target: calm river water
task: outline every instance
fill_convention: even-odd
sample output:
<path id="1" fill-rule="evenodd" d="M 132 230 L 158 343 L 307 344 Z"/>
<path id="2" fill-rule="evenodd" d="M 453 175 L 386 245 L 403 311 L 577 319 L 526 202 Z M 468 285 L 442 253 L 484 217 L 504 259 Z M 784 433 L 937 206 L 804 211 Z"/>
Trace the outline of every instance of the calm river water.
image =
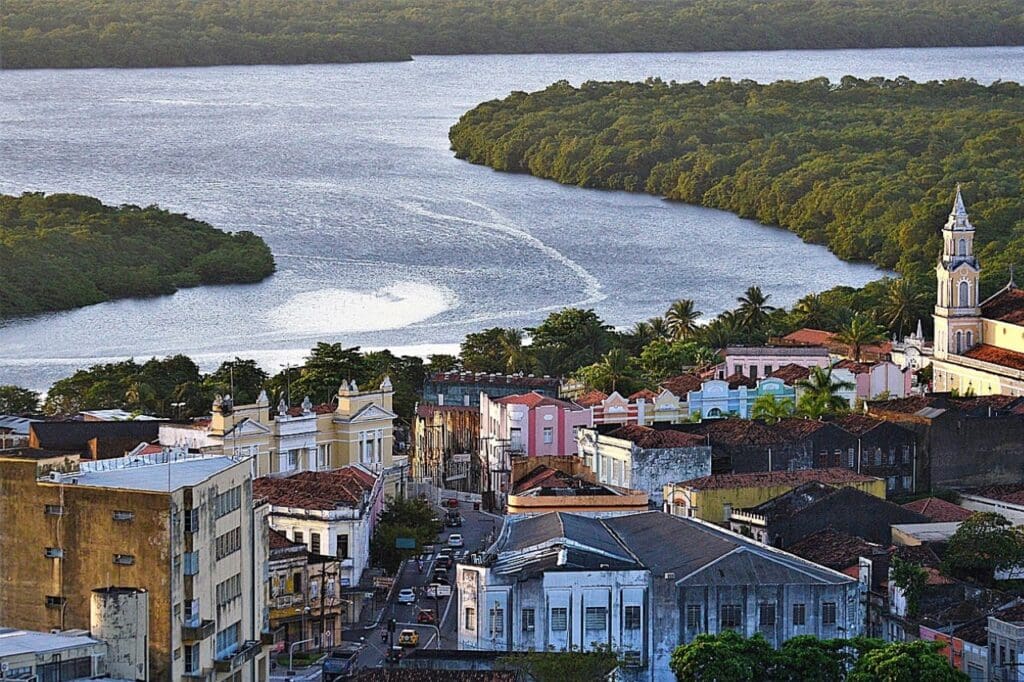
<path id="1" fill-rule="evenodd" d="M 188 353 L 207 369 L 228 356 L 256 357 L 269 371 L 298 360 L 318 340 L 420 353 L 453 349 L 465 333 L 488 326 L 530 326 L 552 310 L 571 305 L 593 307 L 611 324 L 622 325 L 660 313 L 676 297 L 690 297 L 709 315 L 730 306 L 746 287 L 756 283 L 784 306 L 808 292 L 841 284 L 860 285 L 880 274 L 869 266 L 844 263 L 793 235 L 718 211 L 671 203 L 648 196 L 574 188 L 525 176 L 502 174 L 452 158 L 446 132 L 463 112 L 484 100 L 543 87 L 557 79 L 709 79 L 721 76 L 757 79 L 904 75 L 920 80 L 968 76 L 983 82 L 1024 78 L 1024 48 L 982 48 L 738 53 L 421 57 L 409 63 L 275 67 L 0 72 L 0 192 L 65 191 L 94 195 L 110 203 L 160 204 L 230 230 L 250 229 L 266 238 L 277 258 L 279 273 L 258 285 L 195 288 L 162 298 L 112 302 L 63 313 L 0 323 L 0 381 L 42 389 L 77 368 L 116 358 Z"/>

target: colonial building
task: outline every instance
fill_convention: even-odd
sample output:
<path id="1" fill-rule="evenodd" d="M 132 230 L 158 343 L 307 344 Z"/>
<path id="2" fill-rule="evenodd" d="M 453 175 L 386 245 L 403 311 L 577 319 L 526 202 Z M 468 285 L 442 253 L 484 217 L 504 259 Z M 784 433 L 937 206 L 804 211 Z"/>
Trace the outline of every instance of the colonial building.
<path id="1" fill-rule="evenodd" d="M 236 406 L 229 396 L 219 397 L 213 403 L 211 418 L 188 425 L 162 424 L 159 429 L 160 444 L 193 448 L 205 453 L 256 458 L 258 475 L 280 472 L 333 469 L 352 464 L 360 464 L 377 472 L 389 470 L 393 465 L 393 423 L 397 416 L 392 410 L 393 387 L 387 377 L 378 388 L 361 391 L 354 382 L 341 384 L 333 403 L 314 406 L 307 397 L 300 406 L 290 407 L 282 400 L 276 408 L 271 408 L 267 394 L 262 391 L 255 404 Z"/>
<path id="2" fill-rule="evenodd" d="M 912 371 L 908 369 L 902 369 L 894 363 L 886 360 L 870 362 L 856 362 L 852 360 L 842 360 L 834 365 L 835 369 L 848 370 L 854 377 L 853 382 L 856 387 L 856 398 L 863 400 L 868 400 L 883 396 L 895 398 L 903 398 L 910 395 L 912 382 Z"/>
<path id="3" fill-rule="evenodd" d="M 961 394 L 985 395 L 989 394 L 1024 395 L 1024 291 L 1019 290 L 1011 278 L 1007 285 L 989 298 L 981 300 L 979 280 L 981 266 L 975 255 L 973 242 L 976 231 L 970 221 L 958 186 L 952 210 L 942 230 L 943 250 L 936 268 L 937 282 L 937 299 L 934 313 L 935 331 L 933 370 L 933 385 L 936 392 L 957 391 Z"/>
<path id="4" fill-rule="evenodd" d="M 222 456 L 193 456 L 183 451 L 166 450 L 158 454 L 92 461 L 64 457 L 57 461 L 24 457 L 0 457 L 0 622 L 12 627 L 47 631 L 90 628 L 97 593 L 126 598 L 142 590 L 148 597 L 148 612 L 135 622 L 148 642 L 149 680 L 214 681 L 264 678 L 268 669 L 268 628 L 264 576 L 267 558 L 266 506 L 253 501 L 251 463 Z M 122 606 L 122 619 L 131 615 Z"/>
<path id="5" fill-rule="evenodd" d="M 662 487 L 669 482 L 709 475 L 711 471 L 711 449 L 700 436 L 669 430 L 662 430 L 636 425 L 617 427 L 602 427 L 595 429 L 581 429 L 578 433 L 579 450 L 585 465 L 594 472 L 596 480 L 602 484 L 625 487 L 645 491 L 656 508 L 662 504 Z"/>
<path id="6" fill-rule="evenodd" d="M 724 362 L 716 368 L 716 378 L 723 379 L 734 374 L 740 374 L 755 380 L 771 375 L 775 369 L 787 364 L 795 364 L 807 367 L 828 367 L 830 363 L 829 349 L 819 346 L 797 346 L 762 346 L 756 347 L 734 346 L 726 347 L 723 353 Z"/>
<path id="7" fill-rule="evenodd" d="M 430 374 L 424 382 L 423 399 L 426 404 L 479 407 L 481 393 L 495 398 L 532 392 L 554 398 L 559 398 L 560 380 L 554 377 L 517 374 L 495 374 L 452 371 Z"/>
<path id="8" fill-rule="evenodd" d="M 481 469 L 478 454 L 478 441 L 480 434 L 480 408 L 457 405 L 436 405 L 425 403 L 416 405 L 411 428 L 411 464 L 412 474 L 419 479 L 429 478 L 435 484 L 442 487 L 469 492 L 480 492 Z"/>
<path id="9" fill-rule="evenodd" d="M 680 518 L 653 511 L 599 518 L 562 513 L 513 518 L 505 524 L 498 540 L 476 564 L 458 563 L 458 648 L 467 650 L 544 651 L 592 650 L 605 646 L 619 656 L 622 681 L 675 682 L 668 662 L 674 649 L 702 634 L 734 630 L 748 637 L 760 632 L 774 647 L 797 635 L 844 638 L 862 635 L 864 618 L 859 581 L 694 519 Z"/>
<path id="10" fill-rule="evenodd" d="M 598 483 L 592 471 L 576 457 L 545 457 L 541 458 L 520 458 L 513 460 L 512 489 L 507 501 L 507 514 L 537 514 L 558 511 L 586 514 L 603 514 L 644 511 L 648 510 L 648 496 L 646 492 Z"/>

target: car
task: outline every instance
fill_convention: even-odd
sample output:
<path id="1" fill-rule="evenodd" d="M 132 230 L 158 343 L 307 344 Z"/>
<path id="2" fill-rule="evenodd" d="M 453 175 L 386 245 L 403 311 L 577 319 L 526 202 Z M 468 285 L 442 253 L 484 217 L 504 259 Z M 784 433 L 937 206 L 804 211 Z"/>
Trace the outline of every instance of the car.
<path id="1" fill-rule="evenodd" d="M 415 591 L 411 588 L 402 588 L 398 594 L 398 604 L 414 604 L 416 601 L 416 596 Z"/>
<path id="2" fill-rule="evenodd" d="M 445 500 L 443 504 L 445 507 L 458 509 L 459 504 L 458 500 L 455 498 L 450 498 Z"/>
<path id="3" fill-rule="evenodd" d="M 405 629 L 400 632 L 398 639 L 398 645 L 402 647 L 416 647 L 419 642 L 419 633 L 413 629 Z"/>
<path id="4" fill-rule="evenodd" d="M 436 621 L 436 616 L 433 610 L 429 609 L 420 609 L 417 615 L 417 623 L 426 624 L 434 624 Z"/>
<path id="5" fill-rule="evenodd" d="M 454 563 L 451 555 L 447 554 L 445 555 L 439 555 L 436 562 L 436 566 L 443 569 L 448 569 L 452 567 Z"/>
<path id="6" fill-rule="evenodd" d="M 448 538 L 448 546 L 453 548 L 462 547 L 464 546 L 464 542 L 461 534 L 457 533 L 452 533 Z"/>
<path id="7" fill-rule="evenodd" d="M 445 527 L 462 527 L 462 518 L 460 514 L 456 511 L 450 511 L 446 513 L 445 520 Z"/>
<path id="8" fill-rule="evenodd" d="M 447 570 L 442 568 L 435 568 L 432 578 L 434 582 L 439 582 L 443 580 L 447 581 Z"/>

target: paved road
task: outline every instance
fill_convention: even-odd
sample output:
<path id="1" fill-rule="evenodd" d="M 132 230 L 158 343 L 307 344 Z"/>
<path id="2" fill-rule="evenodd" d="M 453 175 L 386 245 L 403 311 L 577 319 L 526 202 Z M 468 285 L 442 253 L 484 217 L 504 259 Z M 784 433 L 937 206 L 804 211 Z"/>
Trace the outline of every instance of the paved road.
<path id="1" fill-rule="evenodd" d="M 407 628 L 416 629 L 420 635 L 419 648 L 457 648 L 457 625 L 457 597 L 454 593 L 454 568 L 447 571 L 449 580 L 453 585 L 452 597 L 433 598 L 424 596 L 425 587 L 431 582 L 436 565 L 437 549 L 447 544 L 449 535 L 460 532 L 464 540 L 462 551 L 467 553 L 483 548 L 491 535 L 501 529 L 501 519 L 483 512 L 472 511 L 472 504 L 460 503 L 459 510 L 463 518 L 463 525 L 458 528 L 446 528 L 437 546 L 425 549 L 422 573 L 418 571 L 415 560 L 407 562 L 398 577 L 398 584 L 389 603 L 385 606 L 381 621 L 382 626 L 392 617 L 398 622 L 395 636 L 397 644 L 397 631 Z M 383 664 L 389 644 L 380 638 L 381 627 L 374 630 L 358 631 L 346 631 L 345 640 L 362 641 L 366 645 L 358 661 L 359 667 L 377 667 Z M 416 618 L 420 608 L 435 610 L 439 620 L 437 627 L 416 624 Z M 397 591 L 403 588 L 413 588 L 417 594 L 417 603 L 404 605 L 397 604 Z M 438 516 L 444 518 L 443 509 L 437 509 Z M 454 547 L 457 557 L 460 550 Z"/>

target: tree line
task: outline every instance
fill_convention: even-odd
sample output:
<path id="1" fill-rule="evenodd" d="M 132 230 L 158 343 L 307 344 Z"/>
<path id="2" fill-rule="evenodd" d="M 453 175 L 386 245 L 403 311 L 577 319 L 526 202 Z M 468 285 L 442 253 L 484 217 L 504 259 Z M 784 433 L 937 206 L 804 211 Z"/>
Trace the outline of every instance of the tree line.
<path id="1" fill-rule="evenodd" d="M 966 10 L 945 0 L 844 0 L 776 0 L 754 3 L 744 0 L 345 0 L 292 0 L 284 4 L 274 0 L 167 2 L 163 0 L 68 0 L 58 3 L 10 0 L 0 5 L 0 42 L 3 68 L 139 67 L 274 63 L 286 64 L 397 60 L 417 54 L 566 53 L 1013 45 L 1024 43 L 1024 25 L 1018 0 L 977 0 Z"/>
<path id="2" fill-rule="evenodd" d="M 125 297 L 170 294 L 179 288 L 208 284 L 248 283 L 260 281 L 275 271 L 274 259 L 265 241 L 251 232 L 226 233 L 200 221 L 153 206 L 105 206 L 96 198 L 72 194 L 25 193 L 20 196 L 0 195 L 0 318 L 67 309 Z"/>
<path id="3" fill-rule="evenodd" d="M 917 83 L 905 78 L 864 80 L 848 76 L 835 84 L 824 77 L 804 82 L 782 81 L 770 84 L 723 79 L 710 82 L 587 82 L 576 88 L 563 80 L 534 93 L 515 92 L 503 99 L 482 103 L 464 115 L 449 133 L 457 157 L 505 171 L 522 172 L 581 186 L 646 192 L 671 199 L 720 209 L 789 229 L 810 242 L 823 244 L 843 259 L 868 261 L 901 272 L 913 294 L 928 293 L 934 286 L 933 264 L 941 250 L 939 231 L 951 207 L 955 185 L 960 182 L 977 232 L 976 251 L 983 264 L 981 288 L 989 294 L 1007 281 L 1009 266 L 1024 263 L 1024 160 L 1018 152 L 1024 139 L 1024 90 L 1016 83 L 998 82 L 986 87 L 970 80 Z M 827 308 L 835 307 L 831 299 L 849 297 L 849 291 L 835 290 L 817 301 Z"/>

